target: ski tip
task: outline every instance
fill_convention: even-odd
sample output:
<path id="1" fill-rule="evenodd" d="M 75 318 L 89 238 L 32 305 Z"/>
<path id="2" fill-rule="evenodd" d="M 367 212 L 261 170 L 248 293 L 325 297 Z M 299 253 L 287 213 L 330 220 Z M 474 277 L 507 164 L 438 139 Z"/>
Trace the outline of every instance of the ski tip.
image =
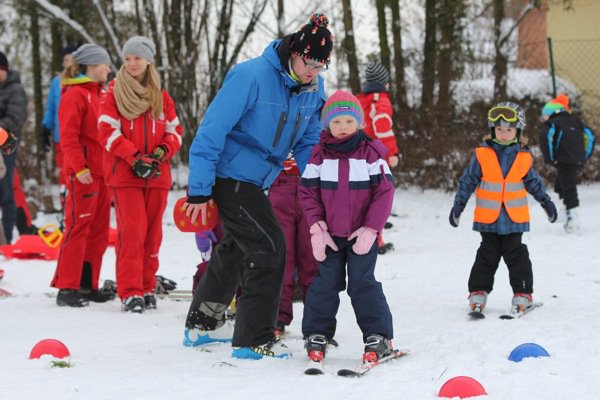
<path id="1" fill-rule="evenodd" d="M 337 371 L 337 375 L 343 377 L 356 377 L 360 376 L 360 374 L 353 370 L 349 369 L 341 369 Z"/>
<path id="2" fill-rule="evenodd" d="M 322 369 L 316 368 L 309 368 L 304 371 L 305 376 L 306 375 L 314 376 L 317 375 L 324 375 L 324 371 Z"/>
<path id="3" fill-rule="evenodd" d="M 476 311 L 472 311 L 468 313 L 468 315 L 471 319 L 476 320 L 484 319 L 486 315 L 481 312 Z"/>
<path id="4" fill-rule="evenodd" d="M 501 315 L 500 314 L 499 319 L 506 320 L 510 320 L 515 319 L 515 316 L 506 314 L 505 315 Z"/>

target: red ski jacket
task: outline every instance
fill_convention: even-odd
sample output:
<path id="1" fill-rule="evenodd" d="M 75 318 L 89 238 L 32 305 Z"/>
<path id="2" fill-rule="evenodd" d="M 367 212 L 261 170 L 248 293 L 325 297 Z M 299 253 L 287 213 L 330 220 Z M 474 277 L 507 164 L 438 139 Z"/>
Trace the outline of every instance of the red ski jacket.
<path id="1" fill-rule="evenodd" d="M 77 174 L 87 167 L 94 176 L 103 177 L 103 148 L 98 137 L 98 128 L 97 124 L 99 105 L 102 88 L 101 83 L 92 81 L 84 75 L 76 78 L 64 80 L 62 94 L 58 112 L 59 128 L 61 135 L 61 145 L 64 163 L 63 170 L 65 175 Z"/>
<path id="2" fill-rule="evenodd" d="M 105 146 L 105 154 L 104 165 L 106 182 L 109 186 L 118 187 L 146 187 L 170 189 L 172 181 L 169 161 L 180 149 L 182 140 L 181 136 L 183 131 L 177 116 L 174 102 L 165 90 L 162 90 L 163 100 L 163 111 L 157 120 L 153 119 L 149 110 L 132 120 L 128 120 L 119 113 L 113 91 L 114 81 L 112 81 L 102 99 L 100 106 L 100 114 L 98 122 L 100 142 Z M 167 149 L 167 156 L 160 166 L 160 176 L 149 180 L 140 178 L 135 175 L 132 168 L 135 153 L 150 154 L 159 144 Z"/>
<path id="3" fill-rule="evenodd" d="M 360 94 L 356 96 L 360 103 L 363 110 L 365 121 L 364 131 L 370 137 L 374 139 L 379 139 L 385 146 L 388 150 L 387 158 L 394 155 L 398 155 L 398 149 L 393 130 L 393 124 L 392 120 L 393 110 L 388 92 L 373 92 L 375 93 Z"/>

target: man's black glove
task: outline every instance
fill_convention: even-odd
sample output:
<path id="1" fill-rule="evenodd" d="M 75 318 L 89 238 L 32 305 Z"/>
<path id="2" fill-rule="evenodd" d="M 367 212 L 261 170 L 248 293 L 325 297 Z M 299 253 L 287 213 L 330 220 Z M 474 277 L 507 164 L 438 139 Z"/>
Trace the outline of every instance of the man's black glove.
<path id="1" fill-rule="evenodd" d="M 41 134 L 42 138 L 42 142 L 45 152 L 49 152 L 50 151 L 52 146 L 51 144 L 51 140 L 52 134 L 51 130 L 45 127 L 42 127 L 42 131 Z"/>
<path id="2" fill-rule="evenodd" d="M 132 167 L 134 173 L 137 177 L 149 180 L 160 176 L 159 168 L 160 164 L 156 159 L 152 158 L 147 155 L 137 154 L 133 163 Z"/>
<path id="3" fill-rule="evenodd" d="M 454 227 L 458 227 L 459 223 L 460 217 L 465 207 L 465 205 L 461 203 L 455 203 L 451 210 L 451 211 L 449 215 L 449 221 L 450 225 Z"/>

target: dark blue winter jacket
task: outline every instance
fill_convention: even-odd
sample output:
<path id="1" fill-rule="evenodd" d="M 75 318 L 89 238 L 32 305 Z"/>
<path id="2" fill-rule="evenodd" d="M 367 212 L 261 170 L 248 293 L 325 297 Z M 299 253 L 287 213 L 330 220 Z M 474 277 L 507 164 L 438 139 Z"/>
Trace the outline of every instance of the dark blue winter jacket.
<path id="1" fill-rule="evenodd" d="M 482 177 L 482 169 L 475 155 L 473 156 L 468 166 L 459 180 L 458 190 L 455 197 L 455 203 L 466 204 L 470 197 L 479 185 Z M 480 232 L 489 232 L 504 235 L 529 231 L 530 226 L 529 222 L 525 223 L 516 223 L 510 219 L 503 204 L 502 206 L 500 216 L 494 223 L 488 224 L 477 222 L 473 222 L 473 230 Z M 515 144 L 505 146 L 490 141 L 486 141 L 480 146 L 487 147 L 492 147 L 497 155 L 504 177 L 508 174 L 514 162 L 518 152 L 522 151 L 531 152 L 528 148 Z M 541 179 L 532 166 L 523 179 L 523 181 L 526 191 L 541 203 L 550 199 L 549 195 L 546 192 Z"/>
<path id="2" fill-rule="evenodd" d="M 210 196 L 216 177 L 233 179 L 253 184 L 261 188 L 268 188 L 282 169 L 282 164 L 292 150 L 300 171 L 305 169 L 312 148 L 318 141 L 322 126 L 320 115 L 325 100 L 323 79 L 319 76 L 310 85 L 299 85 L 283 67 L 278 53 L 279 39 L 269 44 L 261 56 L 236 65 L 227 75 L 221 88 L 208 108 L 190 149 L 189 196 Z"/>

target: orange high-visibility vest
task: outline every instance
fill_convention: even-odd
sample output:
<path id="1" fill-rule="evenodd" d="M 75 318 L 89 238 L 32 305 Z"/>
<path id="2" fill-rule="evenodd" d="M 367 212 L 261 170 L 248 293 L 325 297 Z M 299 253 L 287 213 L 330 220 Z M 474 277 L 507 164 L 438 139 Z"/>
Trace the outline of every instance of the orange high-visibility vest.
<path id="1" fill-rule="evenodd" d="M 482 177 L 479 186 L 476 190 L 476 204 L 474 221 L 489 224 L 495 222 L 500 214 L 503 203 L 511 220 L 518 223 L 524 223 L 530 221 L 527 199 L 527 193 L 524 186 L 523 179 L 532 166 L 533 159 L 529 152 L 518 152 L 514 162 L 507 176 L 504 178 L 500 164 L 494 150 L 488 147 L 478 147 L 475 152 L 482 171 Z"/>

